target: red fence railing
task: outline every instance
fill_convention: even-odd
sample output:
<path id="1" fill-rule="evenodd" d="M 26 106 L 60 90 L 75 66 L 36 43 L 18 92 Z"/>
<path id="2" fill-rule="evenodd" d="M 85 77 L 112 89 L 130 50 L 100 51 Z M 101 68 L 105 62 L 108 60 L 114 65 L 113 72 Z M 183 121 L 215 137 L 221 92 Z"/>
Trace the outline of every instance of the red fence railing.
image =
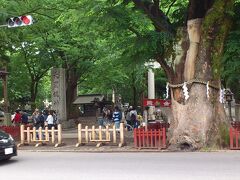
<path id="1" fill-rule="evenodd" d="M 19 138 L 20 136 L 20 127 L 18 126 L 0 126 L 0 130 L 2 130 L 11 135 L 12 135 L 13 138 Z"/>
<path id="2" fill-rule="evenodd" d="M 239 139 L 240 131 L 240 122 L 233 122 L 231 123 L 232 127 L 231 126 L 229 131 L 230 141 L 230 148 L 231 150 L 235 150 L 240 149 L 240 137 Z"/>
<path id="3" fill-rule="evenodd" d="M 157 121 L 148 123 L 147 128 L 150 129 L 160 129 L 164 127 L 165 127 L 166 131 L 167 131 L 170 125 L 169 123 L 161 122 L 155 122 Z"/>
<path id="4" fill-rule="evenodd" d="M 164 126 L 163 128 L 157 129 L 152 129 L 146 130 L 143 128 L 135 128 L 134 131 L 134 144 L 135 148 L 142 149 L 142 148 L 157 149 L 162 149 L 166 148 L 166 129 Z"/>

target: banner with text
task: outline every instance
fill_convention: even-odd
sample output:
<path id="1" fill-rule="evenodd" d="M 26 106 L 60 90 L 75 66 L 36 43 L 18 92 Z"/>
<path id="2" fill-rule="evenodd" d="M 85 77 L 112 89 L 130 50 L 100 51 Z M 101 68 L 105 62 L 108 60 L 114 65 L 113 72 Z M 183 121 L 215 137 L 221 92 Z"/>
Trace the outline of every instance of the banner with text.
<path id="1" fill-rule="evenodd" d="M 167 107 L 171 107 L 171 100 L 156 99 L 144 99 L 143 104 L 145 106 L 154 106 Z"/>

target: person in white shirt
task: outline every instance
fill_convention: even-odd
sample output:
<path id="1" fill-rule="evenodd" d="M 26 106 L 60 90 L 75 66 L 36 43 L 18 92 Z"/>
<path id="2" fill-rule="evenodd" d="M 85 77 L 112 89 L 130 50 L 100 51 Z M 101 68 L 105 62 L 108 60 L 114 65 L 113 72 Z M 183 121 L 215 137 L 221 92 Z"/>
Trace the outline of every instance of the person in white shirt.
<path id="1" fill-rule="evenodd" d="M 137 118 L 137 113 L 136 108 L 131 106 L 130 108 L 131 108 L 130 113 L 130 117 L 131 117 L 133 113 Z"/>
<path id="2" fill-rule="evenodd" d="M 48 129 L 52 129 L 53 126 L 54 128 L 54 122 L 53 111 L 51 110 L 50 109 L 49 114 L 47 117 L 46 121 L 48 128 Z"/>

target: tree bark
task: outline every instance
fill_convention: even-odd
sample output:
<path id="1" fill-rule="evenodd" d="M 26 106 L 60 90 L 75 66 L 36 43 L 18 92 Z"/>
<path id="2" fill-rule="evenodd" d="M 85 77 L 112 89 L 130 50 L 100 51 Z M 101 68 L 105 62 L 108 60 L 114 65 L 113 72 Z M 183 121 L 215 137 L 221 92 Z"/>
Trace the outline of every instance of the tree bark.
<path id="1" fill-rule="evenodd" d="M 225 114 L 224 110 L 223 105 L 218 102 L 218 97 L 213 97 L 209 100 L 206 96 L 206 87 L 201 84 L 193 84 L 190 90 L 189 94 L 190 98 L 183 104 L 179 103 L 172 97 L 172 109 L 174 117 L 170 124 L 169 137 L 170 148 L 191 149 L 198 149 L 206 146 L 210 147 L 221 146 L 226 146 L 226 142 L 222 142 L 221 127 L 225 125 L 229 124 L 226 120 Z M 217 94 L 218 90 L 212 90 L 212 94 Z"/>
<path id="2" fill-rule="evenodd" d="M 135 78 L 136 74 L 135 71 L 134 69 L 132 73 L 131 74 L 131 78 L 132 76 L 131 80 L 131 84 L 132 90 L 133 100 L 132 104 L 136 109 L 137 105 L 137 94 L 136 81 L 135 83 L 136 79 L 135 80 L 136 76 Z"/>
<path id="3" fill-rule="evenodd" d="M 156 31 L 164 31 L 176 36 L 175 48 L 173 48 L 173 56 L 171 64 L 167 62 L 164 53 L 157 56 L 156 60 L 160 63 L 166 74 L 170 83 L 171 91 L 173 118 L 170 123 L 169 137 L 170 148 L 185 149 L 198 149 L 203 147 L 222 146 L 227 145 L 223 139 L 227 132 L 222 131 L 227 129 L 229 124 L 227 120 L 223 106 L 219 101 L 220 79 L 220 62 L 224 41 L 230 27 L 228 12 L 232 9 L 233 4 L 233 0 L 189 0 L 187 19 L 187 26 L 177 31 L 172 30 L 171 25 L 157 4 L 161 1 L 147 2 L 141 0 L 133 1 L 137 7 L 141 8 L 148 16 L 152 21 Z M 190 98 L 186 98 L 186 92 L 183 91 L 183 83 L 186 82 Z M 207 94 L 208 87 L 209 90 Z"/>
<path id="4" fill-rule="evenodd" d="M 229 24 L 229 19 L 223 17 L 223 14 L 216 16 L 219 12 L 217 8 L 225 8 L 231 6 L 231 4 L 226 2 L 215 1 L 215 4 L 206 4 L 206 7 L 212 7 L 206 12 L 205 6 L 201 7 L 203 12 L 196 11 L 199 14 L 190 14 L 194 12 L 192 8 L 196 8 L 199 6 L 191 5 L 189 11 L 191 20 L 188 20 L 187 25 L 188 25 L 187 29 L 189 42 L 184 68 L 184 81 L 187 82 L 193 81 L 193 83 L 189 83 L 188 87 L 189 95 L 189 99 L 187 99 L 182 90 L 182 85 L 172 90 L 172 107 L 174 118 L 171 123 L 169 134 L 170 140 L 170 148 L 185 149 L 198 149 L 204 147 L 222 147 L 228 145 L 224 138 L 228 135 L 223 133 L 223 129 L 227 131 L 229 124 L 228 120 L 227 120 L 223 106 L 219 101 L 220 77 L 218 73 L 215 72 L 220 70 L 214 66 L 214 63 L 218 62 L 222 53 L 222 46 L 228 30 L 230 28 L 222 24 Z M 224 21 L 220 23 L 212 21 L 213 18 Z M 213 85 L 209 87 L 209 91 L 207 94 L 207 82 Z M 222 39 L 219 41 L 219 33 Z M 193 80 L 201 80 L 197 82 Z M 184 48 L 183 51 L 187 51 Z"/>
<path id="5" fill-rule="evenodd" d="M 71 70 L 67 70 L 66 83 L 67 81 L 66 94 L 66 98 L 67 114 L 67 119 L 75 118 L 78 113 L 76 112 L 77 110 L 75 106 L 73 105 L 73 101 L 76 99 L 77 95 L 77 86 L 78 78 L 79 78 L 74 69 L 69 69 Z"/>
<path id="6" fill-rule="evenodd" d="M 37 86 L 38 88 L 38 82 L 36 82 L 32 80 L 30 88 L 31 96 L 31 109 L 34 110 L 35 110 L 36 106 L 36 103 L 35 103 L 38 90 Z"/>

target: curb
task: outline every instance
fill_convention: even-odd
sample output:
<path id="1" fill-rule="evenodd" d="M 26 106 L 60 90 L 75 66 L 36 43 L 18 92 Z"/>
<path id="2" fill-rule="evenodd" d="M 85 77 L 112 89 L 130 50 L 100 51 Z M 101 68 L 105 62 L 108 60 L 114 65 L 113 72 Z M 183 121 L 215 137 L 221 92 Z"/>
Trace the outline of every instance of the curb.
<path id="1" fill-rule="evenodd" d="M 42 150 L 24 149 L 25 150 L 21 149 L 18 149 L 18 151 L 29 152 L 66 152 L 83 153 L 157 153 L 170 152 L 172 151 L 160 150 L 48 150 L 50 149 L 46 150 Z"/>
<path id="2" fill-rule="evenodd" d="M 240 150 L 218 150 L 200 151 L 202 150 L 196 151 L 174 151 L 166 149 L 133 149 L 117 149 L 117 146 L 116 149 L 93 149 L 95 148 L 89 149 L 70 149 L 62 148 L 47 147 L 44 149 L 33 149 L 36 147 L 34 147 L 30 148 L 22 149 L 24 148 L 18 148 L 18 151 L 21 152 L 21 151 L 26 152 L 66 152 L 85 153 L 177 153 L 211 153 L 225 153 L 240 152 Z"/>

